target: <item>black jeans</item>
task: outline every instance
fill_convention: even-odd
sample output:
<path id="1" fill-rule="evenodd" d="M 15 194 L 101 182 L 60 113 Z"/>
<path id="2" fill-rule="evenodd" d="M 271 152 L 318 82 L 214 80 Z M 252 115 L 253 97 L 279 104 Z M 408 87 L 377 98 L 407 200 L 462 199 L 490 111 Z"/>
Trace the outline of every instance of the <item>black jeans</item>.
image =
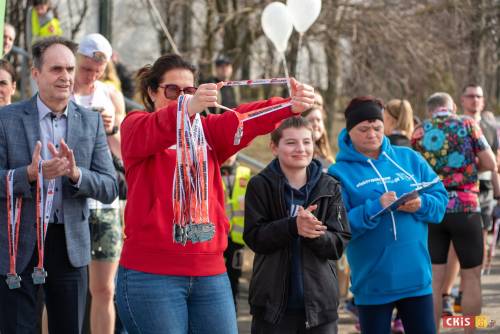
<path id="1" fill-rule="evenodd" d="M 243 252 L 244 245 L 242 245 L 235 243 L 230 239 L 228 241 L 228 246 L 224 253 L 225 263 L 228 277 L 230 282 L 234 301 L 236 309 L 237 307 L 237 303 L 239 292 L 239 279 L 242 275 L 243 255 L 242 250 Z"/>
<path id="2" fill-rule="evenodd" d="M 4 274 L 0 279 L 0 333 L 22 333 L 31 334 L 37 332 L 38 324 L 37 298 L 38 290 L 43 286 L 48 317 L 49 330 L 50 334 L 80 334 L 82 329 L 88 285 L 88 270 L 87 266 L 76 268 L 70 264 L 67 253 L 64 224 L 49 224 L 46 238 L 44 266 L 48 274 L 45 284 L 41 286 L 33 284 L 31 274 L 38 261 L 38 257 L 36 248 L 29 264 L 20 275 L 22 279 L 20 288 L 11 291 L 6 284 Z"/>

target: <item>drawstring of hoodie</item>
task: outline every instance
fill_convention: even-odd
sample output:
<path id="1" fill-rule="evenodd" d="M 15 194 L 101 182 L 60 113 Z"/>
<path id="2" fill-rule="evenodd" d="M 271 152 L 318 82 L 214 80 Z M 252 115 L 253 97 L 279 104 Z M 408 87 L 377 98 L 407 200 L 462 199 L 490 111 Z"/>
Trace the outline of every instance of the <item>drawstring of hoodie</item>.
<path id="1" fill-rule="evenodd" d="M 385 192 L 388 192 L 389 191 L 384 179 L 376 167 L 371 160 L 372 159 L 368 159 L 367 161 L 375 172 L 379 178 L 382 183 L 385 190 Z M 397 235 L 396 224 L 394 215 L 392 211 L 390 211 L 391 221 L 392 219 L 393 230 L 394 240 L 397 240 Z"/>
<path id="2" fill-rule="evenodd" d="M 419 184 L 415 178 L 410 173 L 405 170 L 398 164 L 397 164 L 385 151 L 381 153 L 392 163 L 401 171 L 410 178 L 412 179 L 416 187 L 418 187 Z"/>

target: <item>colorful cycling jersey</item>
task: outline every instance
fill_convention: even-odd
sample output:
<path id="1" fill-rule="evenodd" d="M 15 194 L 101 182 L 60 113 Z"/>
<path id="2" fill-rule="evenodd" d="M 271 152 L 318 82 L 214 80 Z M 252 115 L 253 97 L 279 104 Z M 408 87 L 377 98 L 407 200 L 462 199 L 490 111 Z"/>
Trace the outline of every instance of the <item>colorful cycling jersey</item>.
<path id="1" fill-rule="evenodd" d="M 477 154 L 490 147 L 487 142 L 478 124 L 471 118 L 467 116 L 458 116 L 449 112 L 435 113 L 432 118 L 424 121 L 414 132 L 412 140 L 412 147 L 420 152 L 440 177 L 448 191 L 449 200 L 446 212 L 480 212 L 478 197 L 479 192 Z"/>

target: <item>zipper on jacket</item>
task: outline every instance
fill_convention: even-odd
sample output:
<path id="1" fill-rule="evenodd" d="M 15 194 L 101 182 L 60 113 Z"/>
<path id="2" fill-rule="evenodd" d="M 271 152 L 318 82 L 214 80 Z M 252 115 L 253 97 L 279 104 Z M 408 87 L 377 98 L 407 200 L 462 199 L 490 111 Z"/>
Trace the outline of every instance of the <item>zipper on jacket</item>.
<path id="1" fill-rule="evenodd" d="M 285 308 L 287 293 L 288 277 L 290 274 L 290 266 L 289 266 L 291 259 L 291 253 L 289 247 L 287 250 L 288 266 L 286 275 L 284 277 L 283 287 L 282 292 L 282 296 L 280 304 L 273 323 L 278 323 L 278 321 L 282 316 L 284 306 Z M 283 207 L 284 197 L 283 188 L 284 190 L 284 184 L 282 179 L 280 179 L 278 189 L 281 189 L 280 194 L 279 202 L 281 211 L 283 216 L 288 216 L 287 210 Z"/>
<path id="2" fill-rule="evenodd" d="M 307 308 L 308 308 L 306 300 L 306 296 L 307 294 L 305 288 L 305 276 L 303 270 L 304 264 L 303 247 L 301 243 L 301 247 L 300 251 L 302 267 L 302 268 L 299 269 L 302 270 L 303 280 L 302 284 L 303 282 L 304 300 L 304 306 L 305 324 L 306 329 L 308 329 L 311 327 L 309 322 Z"/>
<path id="3" fill-rule="evenodd" d="M 308 319 L 308 314 L 307 309 L 308 309 L 306 301 L 306 292 L 304 287 L 304 310 L 306 321 L 305 320 L 305 325 L 306 329 L 310 329 L 311 328 L 310 323 Z M 318 202 L 323 198 L 333 197 L 331 196 L 333 195 L 324 195 L 317 197 L 308 203 L 305 207 L 308 207 Z M 303 271 L 304 262 L 303 251 L 303 246 L 301 245 L 300 253 L 302 266 L 301 270 Z M 304 278 L 306 278 L 305 277 L 304 273 L 302 273 Z M 303 280 L 303 284 L 305 287 L 305 283 Z"/>
<path id="4" fill-rule="evenodd" d="M 342 225 L 342 207 L 341 205 L 337 205 L 337 220 L 340 227 L 341 231 L 344 231 L 344 227 Z M 327 197 L 332 197 L 332 195 L 323 195 L 316 198 L 307 205 L 307 207 L 314 204 L 320 200 L 321 199 Z"/>
<path id="5" fill-rule="evenodd" d="M 342 207 L 339 205 L 337 205 L 337 220 L 340 226 L 341 231 L 344 231 L 344 229 L 342 225 L 341 215 Z"/>
<path id="6" fill-rule="evenodd" d="M 282 316 L 283 310 L 286 304 L 286 301 L 288 293 L 287 285 L 289 284 L 288 279 L 287 279 L 290 274 L 290 271 L 288 267 L 287 272 L 285 276 L 282 292 L 282 297 L 276 316 L 274 320 L 274 323 L 278 323 L 279 319 L 283 317 Z M 291 254 L 289 250 L 288 249 L 287 253 L 289 261 L 290 263 Z"/>

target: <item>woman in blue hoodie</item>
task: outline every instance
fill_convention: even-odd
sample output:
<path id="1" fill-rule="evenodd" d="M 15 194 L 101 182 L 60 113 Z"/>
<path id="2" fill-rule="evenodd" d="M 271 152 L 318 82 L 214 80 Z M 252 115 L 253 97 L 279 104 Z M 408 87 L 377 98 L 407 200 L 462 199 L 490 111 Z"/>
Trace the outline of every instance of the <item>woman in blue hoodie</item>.
<path id="1" fill-rule="evenodd" d="M 352 291 L 359 309 L 359 317 L 362 333 L 389 333 L 393 308 L 397 307 L 401 315 L 406 333 L 435 333 L 432 294 L 432 271 L 427 245 L 428 223 L 441 223 L 448 199 L 444 186 L 422 156 L 409 148 L 392 146 L 384 134 L 383 105 L 380 100 L 370 97 L 359 97 L 352 100 L 345 111 L 346 127 L 340 134 L 338 141 L 340 150 L 336 158 L 337 163 L 331 166 L 328 172 L 341 181 L 344 200 L 352 233 L 352 239 L 347 249 L 347 255 L 351 270 Z M 379 211 L 388 206 L 401 195 L 431 182 L 436 182 L 421 192 L 417 198 L 407 201 L 396 209 L 374 217 Z"/>

